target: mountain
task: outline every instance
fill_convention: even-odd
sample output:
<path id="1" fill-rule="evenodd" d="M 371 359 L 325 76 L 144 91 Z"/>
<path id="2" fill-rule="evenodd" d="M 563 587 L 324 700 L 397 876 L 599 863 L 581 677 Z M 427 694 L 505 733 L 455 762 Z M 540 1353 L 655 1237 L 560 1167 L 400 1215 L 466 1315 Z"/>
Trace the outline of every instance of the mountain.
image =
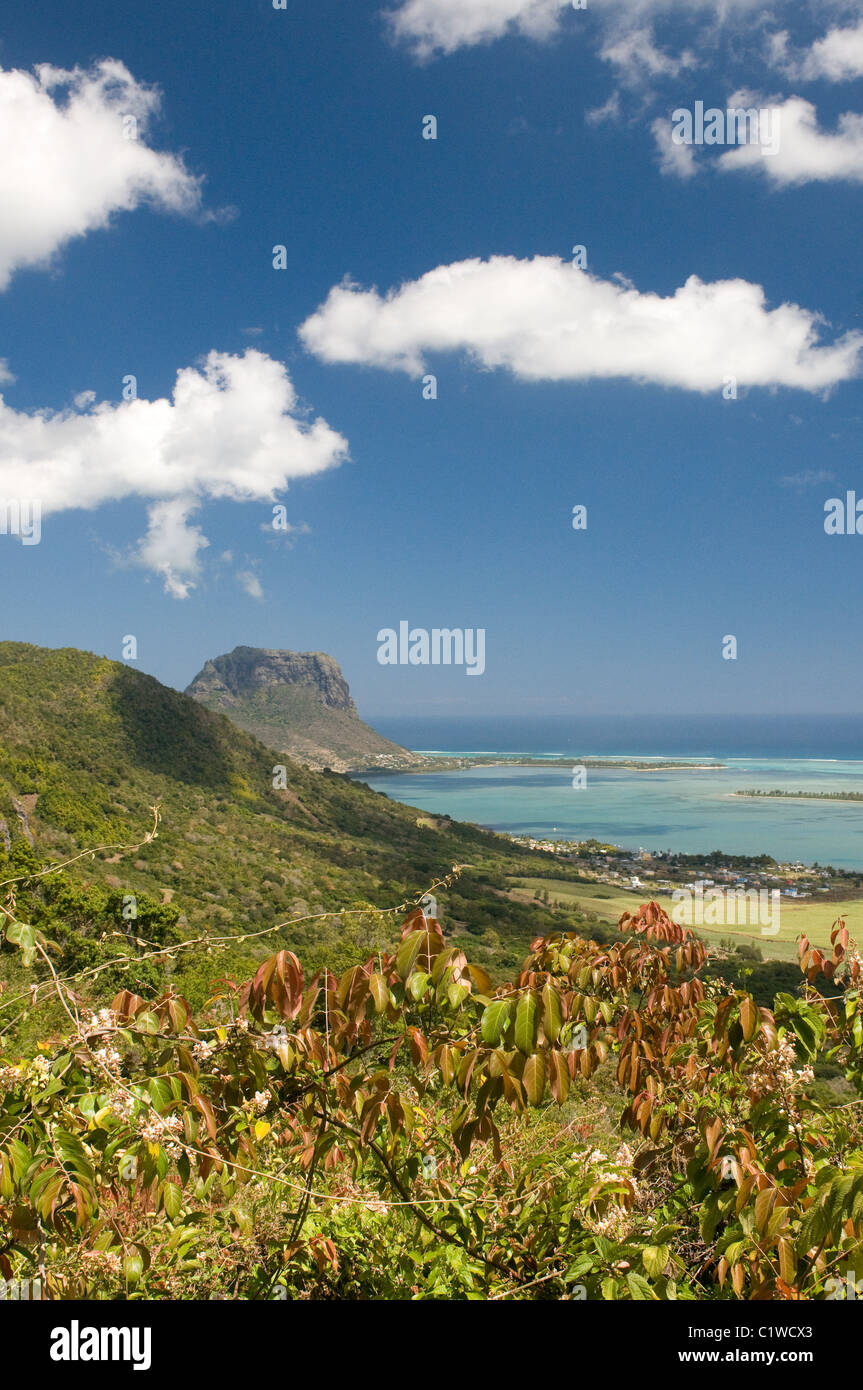
<path id="1" fill-rule="evenodd" d="M 190 997 L 203 998 L 212 982 L 226 975 L 242 979 L 260 956 L 281 946 L 296 950 L 306 963 L 349 964 L 368 955 L 369 908 L 391 909 L 425 891 L 457 864 L 467 866 L 452 886 L 435 889 L 447 932 L 490 968 L 507 970 L 518 964 L 536 933 L 561 927 L 562 918 L 515 900 L 509 876 L 542 872 L 550 861 L 489 832 L 406 807 L 341 774 L 315 772 L 266 747 L 227 718 L 129 666 L 74 649 L 51 650 L 16 642 L 0 642 L 0 882 L 94 848 L 67 871 L 18 887 L 18 910 L 55 944 L 63 969 L 103 962 L 129 943 L 129 928 L 120 910 L 129 895 L 137 901 L 141 938 L 236 938 L 237 947 L 197 947 L 181 956 L 175 981 Z M 142 845 L 156 802 L 162 818 L 156 838 Z M 273 767 L 286 766 L 286 787 L 274 788 Z M 0 943 L 0 976 L 15 969 Z M 119 983 L 147 984 L 135 971 Z M 284 923 L 279 936 L 253 936 Z"/>
<path id="2" fill-rule="evenodd" d="M 238 646 L 232 652 L 209 660 L 184 692 L 207 707 L 225 714 L 234 722 L 273 749 L 318 770 L 328 767 L 337 772 L 414 767 L 423 761 L 413 753 L 385 738 L 360 719 L 346 682 L 335 659 L 323 653 L 303 653 Z"/>

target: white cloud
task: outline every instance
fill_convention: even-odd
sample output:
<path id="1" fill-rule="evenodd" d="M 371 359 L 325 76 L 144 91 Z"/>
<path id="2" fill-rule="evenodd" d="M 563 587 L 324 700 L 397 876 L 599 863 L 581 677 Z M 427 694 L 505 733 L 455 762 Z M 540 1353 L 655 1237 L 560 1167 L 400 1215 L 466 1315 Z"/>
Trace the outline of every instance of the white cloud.
<path id="1" fill-rule="evenodd" d="M 295 545 L 297 537 L 312 534 L 312 529 L 306 522 L 292 523 L 283 520 L 277 529 L 273 526 L 272 519 L 260 524 L 260 530 L 272 543 L 281 545 L 290 549 Z"/>
<path id="2" fill-rule="evenodd" d="M 16 378 L 10 369 L 6 358 L 0 358 L 0 385 L 14 383 Z"/>
<path id="3" fill-rule="evenodd" d="M 660 77 L 676 77 L 685 69 L 690 69 L 698 66 L 698 60 L 690 50 L 685 50 L 676 57 L 664 52 L 655 44 L 651 28 L 642 26 L 631 28 L 609 39 L 601 49 L 600 58 L 617 68 L 621 79 L 630 85 L 636 85 L 646 79 Z"/>
<path id="4" fill-rule="evenodd" d="M 408 44 L 419 59 L 426 59 L 437 54 L 448 54 L 460 48 L 488 42 L 513 33 L 539 40 L 547 39 L 559 30 L 564 15 L 568 12 L 574 25 L 588 26 L 594 13 L 615 23 L 636 25 L 664 14 L 685 12 L 698 16 L 708 15 L 720 23 L 731 16 L 762 11 L 762 0 L 588 0 L 583 12 L 574 14 L 572 0 L 402 0 L 397 8 L 387 12 L 387 20 L 395 38 Z"/>
<path id="5" fill-rule="evenodd" d="M 436 53 L 450 53 L 461 47 L 488 42 L 510 32 L 517 32 L 534 39 L 548 38 L 556 30 L 561 13 L 572 8 L 571 0 L 404 0 L 398 9 L 387 14 L 394 37 L 408 43 L 419 58 L 427 58 Z"/>
<path id="6" fill-rule="evenodd" d="M 322 419 L 306 420 L 284 365 L 251 348 L 240 357 L 211 351 L 199 370 L 187 366 L 178 373 L 172 399 L 100 402 L 83 414 L 70 411 L 18 412 L 0 399 L 0 496 L 39 499 L 44 515 L 71 509 L 92 509 L 108 502 L 134 497 L 150 499 L 148 531 L 138 548 L 137 562 L 161 575 L 168 593 L 185 598 L 199 573 L 199 553 L 209 542 L 189 519 L 207 499 L 272 501 L 294 478 L 311 475 L 339 464 L 347 455 L 347 442 Z"/>
<path id="7" fill-rule="evenodd" d="M 347 282 L 332 289 L 325 303 L 299 329 L 306 348 L 325 361 L 373 365 L 418 375 L 424 370 L 426 353 L 464 351 L 485 368 L 505 367 L 523 380 L 550 381 L 625 378 L 697 391 L 718 390 L 727 376 L 735 376 L 741 386 L 788 386 L 817 392 L 858 374 L 863 334 L 850 332 L 831 345 L 820 343 L 820 317 L 790 302 L 770 310 L 762 287 L 740 280 L 705 283 L 693 275 L 669 297 L 639 291 L 628 283 L 605 281 L 552 256 L 522 260 L 501 255 L 486 261 L 475 259 L 437 268 L 385 295 Z"/>
<path id="8" fill-rule="evenodd" d="M 684 179 L 689 179 L 699 172 L 699 167 L 696 163 L 693 146 L 675 143 L 672 137 L 672 125 L 668 119 L 660 117 L 653 121 L 651 126 L 660 156 L 659 166 L 662 173 Z"/>
<path id="9" fill-rule="evenodd" d="M 695 135 L 696 143 L 675 143 L 671 132 L 677 128 L 677 122 L 660 116 L 651 125 L 659 152 L 661 172 L 688 179 L 711 159 L 722 172 L 748 171 L 761 174 L 775 187 L 781 188 L 819 181 L 863 181 L 863 115 L 849 112 L 839 116 L 835 132 L 820 130 L 815 105 L 798 95 L 781 102 L 741 91 L 731 95 L 725 108 L 705 108 L 703 114 L 704 136 Z M 690 127 L 697 125 L 692 108 L 681 108 L 675 115 L 683 131 L 682 116 L 686 110 Z M 715 117 L 719 127 L 718 134 L 711 131 Z"/>
<path id="10" fill-rule="evenodd" d="M 245 571 L 238 571 L 235 576 L 236 580 L 248 595 L 253 598 L 259 600 L 263 599 L 263 590 L 259 579 L 255 573 L 249 569 Z"/>
<path id="11" fill-rule="evenodd" d="M 855 26 L 831 29 L 807 50 L 796 54 L 789 51 L 789 34 L 785 31 L 772 35 L 770 43 L 772 62 L 788 76 L 797 81 L 811 81 L 823 78 L 833 82 L 839 82 L 863 76 L 863 20 Z"/>
<path id="12" fill-rule="evenodd" d="M 818 486 L 826 482 L 835 481 L 835 474 L 829 470 L 820 469 L 818 470 L 803 470 L 795 474 L 787 475 L 780 478 L 780 485 L 787 487 L 791 487 L 801 492 L 809 487 Z"/>
<path id="13" fill-rule="evenodd" d="M 198 527 L 189 525 L 189 516 L 201 506 L 195 498 L 176 498 L 156 503 L 148 508 L 148 531 L 140 542 L 134 561 L 160 575 L 164 582 L 165 591 L 174 598 L 187 599 L 200 570 L 198 552 L 208 546 L 209 542 Z"/>
<path id="14" fill-rule="evenodd" d="M 807 182 L 840 180 L 863 181 L 863 115 L 849 112 L 839 116 L 835 133 L 819 130 L 816 106 L 799 96 L 793 96 L 782 103 L 768 102 L 773 128 L 777 131 L 776 152 L 764 155 L 758 144 L 744 144 L 728 150 L 720 157 L 719 165 L 724 171 L 749 170 L 761 173 L 776 186 L 800 185 Z M 753 105 L 752 98 L 746 94 L 735 94 L 729 105 Z"/>
<path id="15" fill-rule="evenodd" d="M 21 267 L 45 264 L 68 240 L 109 224 L 112 214 L 147 204 L 186 215 L 200 207 L 200 180 L 188 172 L 179 156 L 151 149 L 145 141 L 149 123 L 159 107 L 159 92 L 136 81 L 122 62 L 107 59 L 86 70 L 67 71 L 41 64 L 33 72 L 0 69 L 0 207 L 0 290 L 6 287 L 12 274 Z"/>
<path id="16" fill-rule="evenodd" d="M 615 89 L 605 103 L 597 107 L 589 109 L 585 112 L 585 117 L 588 123 L 595 126 L 599 125 L 608 120 L 617 122 L 621 117 L 620 91 Z"/>

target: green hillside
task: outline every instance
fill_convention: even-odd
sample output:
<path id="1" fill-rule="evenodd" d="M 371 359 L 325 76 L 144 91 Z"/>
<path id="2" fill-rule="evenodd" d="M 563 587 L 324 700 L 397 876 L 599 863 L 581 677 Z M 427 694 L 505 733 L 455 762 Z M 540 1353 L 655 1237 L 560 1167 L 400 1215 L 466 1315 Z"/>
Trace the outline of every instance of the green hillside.
<path id="1" fill-rule="evenodd" d="M 528 873 L 545 858 L 527 853 L 484 831 L 419 813 L 338 774 L 313 772 L 274 753 L 221 715 L 127 666 L 73 649 L 50 650 L 19 643 L 0 646 L 0 879 L 66 858 L 84 847 L 132 845 L 143 840 L 158 802 L 162 818 L 157 838 L 130 856 L 105 849 L 73 866 L 71 884 L 49 878 L 32 885 L 31 919 L 56 943 L 65 970 L 127 950 L 131 928 L 122 913 L 124 899 L 134 895 L 138 914 L 134 931 L 149 941 L 250 933 L 326 911 L 341 910 L 340 926 L 307 922 L 265 939 L 260 954 L 280 943 L 303 950 L 307 960 L 325 951 L 330 965 L 360 957 L 367 945 L 361 911 L 351 917 L 345 909 L 391 908 L 423 891 L 458 864 L 468 866 L 451 889 L 438 891 L 441 914 L 454 939 L 469 938 L 473 955 L 498 971 L 519 963 L 531 938 L 561 919 L 508 897 L 507 873 Z M 254 941 L 207 957 L 203 947 L 178 956 L 178 982 L 195 997 L 218 974 L 245 968 L 257 955 Z M 285 764 L 287 787 L 273 790 L 273 768 Z"/>

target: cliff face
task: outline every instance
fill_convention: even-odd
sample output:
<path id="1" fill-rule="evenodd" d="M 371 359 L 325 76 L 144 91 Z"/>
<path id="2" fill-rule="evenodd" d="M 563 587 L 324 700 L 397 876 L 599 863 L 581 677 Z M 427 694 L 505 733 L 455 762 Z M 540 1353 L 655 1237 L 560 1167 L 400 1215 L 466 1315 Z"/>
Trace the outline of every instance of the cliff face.
<path id="1" fill-rule="evenodd" d="M 386 739 L 360 720 L 347 684 L 335 659 L 324 653 L 300 653 L 241 646 L 208 662 L 184 692 L 211 709 L 222 712 L 270 747 L 313 768 L 329 767 L 336 771 L 364 770 L 376 767 L 409 767 L 421 761 L 406 749 Z"/>
<path id="2" fill-rule="evenodd" d="M 323 706 L 357 714 L 347 683 L 334 659 L 323 653 L 300 653 L 240 646 L 231 652 L 208 661 L 184 693 L 208 703 L 221 700 L 227 705 L 259 690 L 280 686 L 309 689 L 315 692 Z"/>

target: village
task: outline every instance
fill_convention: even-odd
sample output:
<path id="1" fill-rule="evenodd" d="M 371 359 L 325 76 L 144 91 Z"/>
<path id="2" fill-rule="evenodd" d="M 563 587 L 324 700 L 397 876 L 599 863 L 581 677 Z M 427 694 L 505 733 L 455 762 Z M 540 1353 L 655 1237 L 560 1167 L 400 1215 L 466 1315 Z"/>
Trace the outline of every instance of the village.
<path id="1" fill-rule="evenodd" d="M 716 887 L 752 890 L 780 890 L 784 898 L 805 899 L 817 896 L 823 900 L 844 899 L 863 891 L 863 874 L 816 864 L 807 866 L 798 861 L 781 863 L 768 856 L 730 855 L 717 851 L 702 855 L 677 853 L 671 850 L 630 850 L 595 840 L 567 841 L 513 835 L 513 841 L 529 849 L 553 855 L 557 860 L 577 864 L 584 879 L 636 892 L 650 889 L 663 894 L 682 887 L 694 892 Z"/>

